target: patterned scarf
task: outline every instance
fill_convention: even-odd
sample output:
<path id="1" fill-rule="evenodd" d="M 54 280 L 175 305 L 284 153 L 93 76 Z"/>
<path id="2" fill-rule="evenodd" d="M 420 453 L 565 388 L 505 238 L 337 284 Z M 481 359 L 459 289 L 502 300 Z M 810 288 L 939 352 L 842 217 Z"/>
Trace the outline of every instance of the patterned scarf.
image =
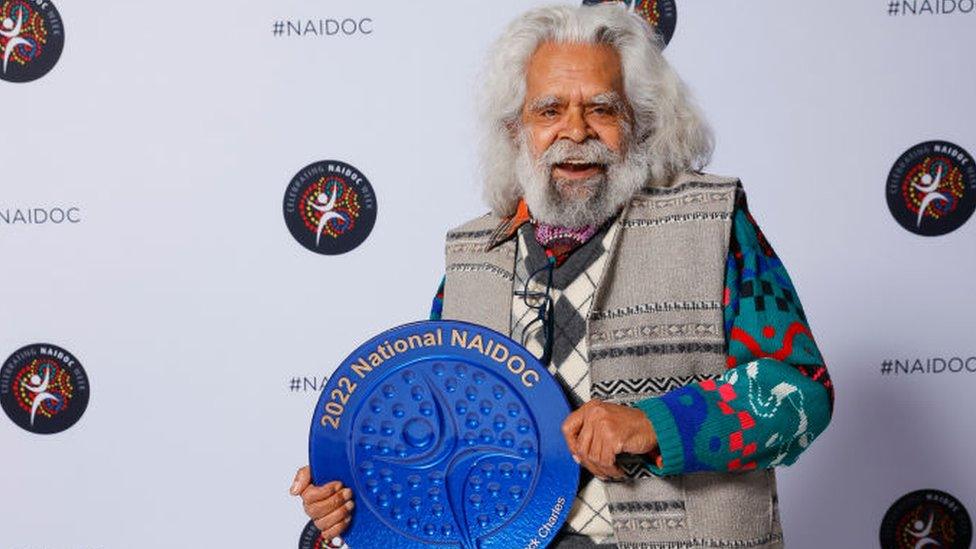
<path id="1" fill-rule="evenodd" d="M 538 222 L 532 218 L 524 199 L 520 199 L 515 214 L 503 225 L 503 229 L 491 239 L 495 242 L 506 239 L 514 234 L 524 223 L 531 223 L 533 227 L 536 241 L 547 250 L 547 255 L 555 257 L 557 267 L 563 264 L 570 255 L 593 237 L 599 230 L 602 225 L 588 225 L 576 228 L 572 228 Z"/>
<path id="2" fill-rule="evenodd" d="M 573 252 L 587 242 L 600 228 L 596 225 L 588 225 L 577 228 L 570 228 L 542 223 L 535 223 L 534 228 L 534 235 L 537 242 L 545 248 L 548 253 L 554 255 L 556 259 L 556 267 L 560 266 L 569 256 Z"/>

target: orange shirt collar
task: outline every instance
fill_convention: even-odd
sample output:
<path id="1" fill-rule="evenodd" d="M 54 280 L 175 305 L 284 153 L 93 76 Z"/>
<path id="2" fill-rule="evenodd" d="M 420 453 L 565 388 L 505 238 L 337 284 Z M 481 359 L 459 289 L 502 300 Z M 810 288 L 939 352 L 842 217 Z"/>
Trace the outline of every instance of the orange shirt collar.
<path id="1" fill-rule="evenodd" d="M 488 245 L 488 249 L 492 248 L 512 237 L 521 226 L 528 222 L 533 221 L 527 205 L 524 199 L 520 198 L 515 211 L 513 215 L 503 220 L 494 231 Z"/>

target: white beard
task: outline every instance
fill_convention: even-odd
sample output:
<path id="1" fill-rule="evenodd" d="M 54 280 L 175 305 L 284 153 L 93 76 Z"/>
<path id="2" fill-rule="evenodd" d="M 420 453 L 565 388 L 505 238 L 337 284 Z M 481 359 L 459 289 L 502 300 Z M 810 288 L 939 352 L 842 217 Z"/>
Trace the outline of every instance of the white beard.
<path id="1" fill-rule="evenodd" d="M 527 134 L 523 130 L 520 134 L 515 170 L 523 196 L 534 219 L 549 224 L 572 228 L 602 224 L 618 212 L 645 183 L 649 176 L 648 155 L 639 148 L 633 148 L 622 156 L 610 149 L 601 141 L 593 139 L 578 144 L 565 139 L 556 140 L 540 157 L 538 161 L 534 160 L 529 149 Z M 560 181 L 552 176 L 553 165 L 564 162 L 570 158 L 583 162 L 605 164 L 606 172 L 578 181 Z M 559 190 L 559 184 L 587 190 L 580 196 L 566 196 Z"/>

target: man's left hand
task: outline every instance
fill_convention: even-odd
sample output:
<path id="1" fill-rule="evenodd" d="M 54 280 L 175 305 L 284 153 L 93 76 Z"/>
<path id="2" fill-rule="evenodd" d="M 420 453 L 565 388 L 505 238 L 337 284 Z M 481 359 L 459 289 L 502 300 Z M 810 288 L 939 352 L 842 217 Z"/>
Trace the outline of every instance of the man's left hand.
<path id="1" fill-rule="evenodd" d="M 624 472 L 615 464 L 616 456 L 621 453 L 646 454 L 660 466 L 661 458 L 658 452 L 658 443 L 655 430 L 649 419 L 641 410 L 627 406 L 608 403 L 592 398 L 569 415 L 562 425 L 562 431 L 573 457 L 596 476 L 602 479 L 624 477 Z"/>

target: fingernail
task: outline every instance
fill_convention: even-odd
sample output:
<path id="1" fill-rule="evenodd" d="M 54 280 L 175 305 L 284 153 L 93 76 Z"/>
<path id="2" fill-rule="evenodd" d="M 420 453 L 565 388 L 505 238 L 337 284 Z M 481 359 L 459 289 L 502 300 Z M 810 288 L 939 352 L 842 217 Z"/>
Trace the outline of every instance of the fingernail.
<path id="1" fill-rule="evenodd" d="M 574 454 L 572 454 L 572 459 L 578 464 L 580 464 L 580 459 Z"/>
<path id="2" fill-rule="evenodd" d="M 354 505 L 354 501 L 350 500 L 345 503 L 346 510 L 352 510 L 355 504 Z"/>
<path id="3" fill-rule="evenodd" d="M 290 489 L 290 493 L 293 495 L 297 495 L 298 493 L 298 488 L 299 484 L 297 480 L 295 481 L 294 481 Z"/>
<path id="4" fill-rule="evenodd" d="M 351 490 L 350 488 L 346 488 L 342 490 L 343 498 L 347 500 L 351 498 Z"/>

